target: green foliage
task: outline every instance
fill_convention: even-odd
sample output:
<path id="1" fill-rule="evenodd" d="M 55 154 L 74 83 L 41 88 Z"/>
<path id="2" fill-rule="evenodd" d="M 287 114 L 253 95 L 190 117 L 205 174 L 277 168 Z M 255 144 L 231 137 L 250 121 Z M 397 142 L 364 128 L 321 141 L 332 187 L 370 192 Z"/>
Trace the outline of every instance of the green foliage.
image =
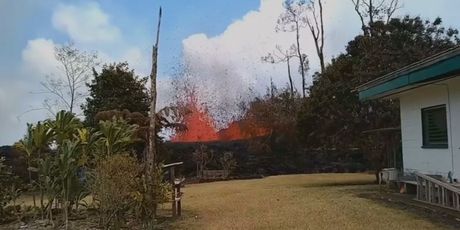
<path id="1" fill-rule="evenodd" d="M 101 225 L 107 228 L 113 227 L 117 228 L 121 227 L 121 223 L 126 219 L 131 206 L 133 206 L 135 201 L 135 197 L 138 193 L 137 182 L 137 178 L 139 177 L 141 168 L 134 157 L 124 154 L 119 154 L 110 156 L 100 162 L 95 168 L 93 177 L 94 177 L 91 189 L 94 199 L 97 203 L 100 216 Z"/>
<path id="2" fill-rule="evenodd" d="M 155 188 L 153 196 L 149 194 L 148 190 L 149 182 L 145 174 L 140 175 L 138 179 L 137 190 L 134 196 L 135 203 L 133 209 L 135 216 L 143 222 L 144 228 L 149 229 L 152 223 L 150 222 L 152 216 L 156 216 L 156 209 L 158 204 L 166 203 L 170 200 L 171 186 L 168 182 L 163 181 L 164 175 L 162 168 L 158 165 L 154 170 L 154 171 L 151 175 L 154 177 L 153 184 L 149 185 Z"/>
<path id="3" fill-rule="evenodd" d="M 129 113 L 130 123 L 122 117 L 114 116 L 107 120 L 101 120 L 97 128 L 85 127 L 74 114 L 64 111 L 60 111 L 55 118 L 28 125 L 27 134 L 14 146 L 26 156 L 28 168 L 29 186 L 40 189 L 40 207 L 36 209 L 35 194 L 33 194 L 34 204 L 34 211 L 40 210 L 42 218 L 46 218 L 54 225 L 55 203 L 60 207 L 62 215 L 59 224 L 63 224 L 66 229 L 69 225 L 69 217 L 76 212 L 83 199 L 93 192 L 99 203 L 94 204 L 104 213 L 103 220 L 105 226 L 110 226 L 123 220 L 127 212 L 137 217 L 148 219 L 156 210 L 156 203 L 167 200 L 168 187 L 162 182 L 163 176 L 160 167 L 154 172 L 155 182 L 147 181 L 143 166 L 137 162 L 136 158 L 123 154 L 132 152 L 134 142 L 147 131 L 140 129 L 136 122 L 146 127 L 146 117 L 139 113 Z M 16 178 L 5 176 L 11 174 L 1 161 L 2 207 L 14 198 L 17 191 L 5 180 Z M 154 183 L 154 194 L 147 194 L 147 183 Z"/>
<path id="4" fill-rule="evenodd" d="M 27 170 L 29 182 L 29 189 L 33 191 L 36 187 L 37 184 L 42 194 L 41 205 L 42 210 L 43 208 L 43 186 L 35 180 L 38 169 L 37 169 L 40 159 L 44 157 L 42 154 L 49 150 L 49 145 L 54 137 L 54 130 L 50 126 L 49 121 L 39 122 L 35 125 L 31 124 L 28 124 L 27 132 L 23 139 L 16 143 L 15 147 L 25 153 L 27 164 Z M 35 194 L 33 194 L 34 207 L 36 207 L 36 201 Z"/>
<path id="5" fill-rule="evenodd" d="M 92 168 L 95 164 L 97 159 L 100 157 L 100 153 L 99 149 L 100 149 L 101 136 L 101 132 L 98 131 L 92 128 L 80 128 L 76 130 L 78 134 L 74 137 L 79 141 L 81 154 L 79 161 L 79 165 Z"/>
<path id="6" fill-rule="evenodd" d="M 78 194 L 82 192 L 82 186 L 79 180 L 78 176 L 77 171 L 79 167 L 78 162 L 80 152 L 79 149 L 79 142 L 65 139 L 59 149 L 57 158 L 54 163 L 55 163 L 56 171 L 58 174 L 53 175 L 54 182 L 59 190 L 53 192 L 58 195 L 57 197 L 63 206 L 63 215 L 66 226 L 68 225 L 69 209 L 70 205 L 77 199 L 75 198 L 81 198 L 80 194 Z"/>
<path id="7" fill-rule="evenodd" d="M 62 145 L 65 139 L 66 140 L 70 140 L 74 138 L 74 136 L 78 134 L 78 129 L 82 127 L 83 127 L 83 125 L 79 119 L 73 114 L 69 112 L 63 110 L 59 112 L 56 115 L 54 120 L 48 121 L 49 127 L 52 130 L 53 134 L 53 139 L 55 140 L 57 145 Z"/>
<path id="8" fill-rule="evenodd" d="M 392 100 L 380 102 L 376 101 L 366 102 L 360 102 L 357 97 L 354 88 L 363 83 L 453 46 L 457 43 L 456 33 L 452 30 L 445 30 L 437 20 L 433 23 L 416 18 L 405 17 L 401 19 L 392 19 L 388 24 L 378 21 L 373 26 L 373 36 L 358 36 L 348 44 L 345 54 L 340 55 L 334 59 L 323 74 L 317 78 L 310 90 L 310 97 L 306 100 L 299 116 L 300 121 L 299 126 L 302 131 L 303 138 L 309 145 L 318 147 L 328 145 L 332 147 L 336 146 L 349 147 L 356 146 L 357 137 L 363 130 L 381 127 L 398 126 L 399 122 L 398 111 L 398 103 Z"/>
<path id="9" fill-rule="evenodd" d="M 155 192 L 154 197 L 147 193 L 148 182 L 143 170 L 143 165 L 139 164 L 135 158 L 127 154 L 119 154 L 109 156 L 99 162 L 94 170 L 92 174 L 92 181 L 90 187 L 91 192 L 96 203 L 96 206 L 99 212 L 101 227 L 108 228 L 121 228 L 130 216 L 134 216 L 145 224 L 155 212 L 157 204 L 169 201 L 170 184 L 162 182 L 164 176 L 160 166 L 158 166 L 153 174 L 155 178 Z"/>
<path id="10" fill-rule="evenodd" d="M 122 110 L 126 109 L 132 112 L 139 112 L 144 115 L 148 115 L 149 105 L 149 96 L 145 86 L 148 78 L 140 78 L 135 75 L 134 70 L 130 70 L 127 63 L 120 63 L 118 64 L 104 65 L 100 74 L 93 70 L 94 78 L 90 84 L 88 84 L 90 95 L 86 100 L 86 102 L 82 107 L 86 119 L 86 123 L 95 128 L 97 124 L 95 117 L 98 112 L 112 110 Z"/>
<path id="11" fill-rule="evenodd" d="M 127 145 L 130 149 L 135 151 L 139 159 L 145 159 L 144 151 L 147 146 L 150 126 L 150 118 L 138 112 L 131 112 L 125 109 L 121 111 L 115 110 L 104 111 L 97 113 L 95 119 L 101 127 L 102 122 L 123 120 L 127 122 L 128 124 L 137 126 L 132 138 L 132 143 Z M 183 115 L 188 111 L 183 111 L 177 107 L 168 106 L 157 112 L 157 125 L 155 126 L 157 135 L 156 137 L 157 143 L 157 151 L 159 161 L 164 160 L 165 155 L 165 151 L 162 146 L 163 139 L 159 134 L 162 130 L 167 129 L 171 130 L 182 131 L 186 129 L 185 125 L 181 123 L 183 120 Z"/>
<path id="12" fill-rule="evenodd" d="M 27 132 L 25 136 L 18 142 L 15 145 L 16 148 L 24 152 L 27 156 L 27 158 L 31 158 L 34 153 L 35 149 L 35 147 L 33 137 L 33 125 L 31 124 L 27 124 Z"/>
<path id="13" fill-rule="evenodd" d="M 137 125 L 131 125 L 123 119 L 114 117 L 112 120 L 106 121 L 100 121 L 99 126 L 99 131 L 101 135 L 99 142 L 100 146 L 101 154 L 108 156 L 126 151 L 128 146 L 132 144 L 134 135 L 137 129 Z"/>
<path id="14" fill-rule="evenodd" d="M 441 24 L 441 20 L 437 19 L 433 23 L 422 20 L 418 17 L 412 18 L 407 16 L 403 18 L 394 18 L 387 23 L 380 21 L 376 22 L 370 27 L 373 31 L 368 35 L 360 35 L 348 43 L 346 52 L 334 58 L 323 74 L 316 76 L 314 84 L 310 89 L 310 97 L 305 100 L 298 116 L 298 129 L 301 140 L 305 145 L 311 148 L 332 149 L 330 148 L 346 149 L 377 144 L 371 142 L 367 142 L 368 138 L 361 138 L 363 131 L 380 128 L 399 126 L 399 102 L 394 100 L 360 102 L 354 89 L 359 85 L 434 54 L 456 45 L 459 41 L 457 37 L 458 31 L 451 29 L 445 29 Z"/>
<path id="15" fill-rule="evenodd" d="M 87 146 L 87 142 L 81 142 L 79 137 L 84 135 L 81 130 L 82 124 L 73 114 L 69 112 L 62 111 L 57 113 L 54 120 L 48 120 L 44 122 L 39 122 L 35 125 L 29 124 L 25 137 L 16 144 L 16 147 L 24 152 L 27 158 L 30 187 L 38 187 L 40 191 L 40 208 L 43 217 L 47 210 L 49 219 L 52 220 L 51 204 L 56 200 L 64 207 L 64 219 L 67 224 L 68 216 L 68 208 L 73 204 L 78 204 L 79 200 L 86 196 L 84 185 L 80 180 L 78 172 L 81 170 L 85 162 L 82 158 L 83 148 Z M 45 195 L 49 199 L 45 206 Z M 33 197 L 35 208 L 35 193 Z"/>
<path id="16" fill-rule="evenodd" d="M 32 189 L 33 185 L 32 172 L 32 168 L 33 162 L 36 157 L 35 155 L 36 145 L 35 147 L 33 132 L 34 134 L 34 129 L 32 124 L 27 124 L 27 132 L 26 134 L 19 142 L 15 143 L 15 148 L 16 148 L 24 153 L 26 159 L 27 165 L 27 170 L 29 186 L 29 189 Z M 35 202 L 35 197 L 33 197 L 34 201 L 34 206 L 36 205 Z"/>

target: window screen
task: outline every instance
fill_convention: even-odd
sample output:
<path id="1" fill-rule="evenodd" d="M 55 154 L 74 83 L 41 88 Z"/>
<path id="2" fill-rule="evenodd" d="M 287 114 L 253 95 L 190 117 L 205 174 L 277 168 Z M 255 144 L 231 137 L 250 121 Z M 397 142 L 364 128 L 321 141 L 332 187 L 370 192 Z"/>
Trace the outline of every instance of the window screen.
<path id="1" fill-rule="evenodd" d="M 447 124 L 446 107 L 445 105 L 438 106 L 427 108 L 422 109 L 422 117 L 423 139 L 423 147 L 432 147 L 447 148 L 448 144 Z"/>

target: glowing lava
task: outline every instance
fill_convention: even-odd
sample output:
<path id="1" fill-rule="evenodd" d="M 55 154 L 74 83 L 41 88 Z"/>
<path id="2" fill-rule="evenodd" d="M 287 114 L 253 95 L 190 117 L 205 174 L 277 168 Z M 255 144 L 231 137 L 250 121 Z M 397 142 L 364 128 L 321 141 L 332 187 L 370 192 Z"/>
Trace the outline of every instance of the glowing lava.
<path id="1" fill-rule="evenodd" d="M 171 142 L 198 142 L 221 141 L 228 141 L 246 139 L 268 135 L 269 131 L 266 129 L 258 127 L 254 127 L 255 122 L 243 121 L 235 121 L 229 124 L 227 128 L 217 131 L 214 125 L 214 120 L 204 111 L 200 110 L 196 104 L 196 101 L 192 100 L 194 102 L 189 104 L 188 108 L 189 112 L 184 118 L 184 122 L 187 127 L 186 131 L 176 133 L 176 135 L 172 137 Z"/>
<path id="2" fill-rule="evenodd" d="M 213 121 L 208 114 L 200 110 L 196 105 L 196 103 L 190 103 L 189 107 L 188 105 L 189 112 L 184 118 L 184 122 L 187 126 L 187 130 L 182 132 L 177 133 L 171 140 L 173 142 L 200 142 L 213 141 L 218 140 L 218 136 L 214 127 Z"/>

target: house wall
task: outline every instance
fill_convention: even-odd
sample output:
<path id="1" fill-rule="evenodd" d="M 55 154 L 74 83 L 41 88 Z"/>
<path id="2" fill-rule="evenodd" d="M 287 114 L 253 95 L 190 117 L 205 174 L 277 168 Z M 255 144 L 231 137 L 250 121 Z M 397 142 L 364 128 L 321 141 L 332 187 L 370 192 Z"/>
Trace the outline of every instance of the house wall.
<path id="1" fill-rule="evenodd" d="M 460 83 L 460 76 L 448 80 L 432 84 L 404 92 L 399 95 L 401 112 L 401 128 L 404 171 L 407 173 L 418 171 L 423 173 L 440 175 L 447 177 L 449 170 L 454 173 L 454 178 L 460 179 Z M 449 141 L 447 149 L 432 149 L 422 148 L 423 142 L 421 111 L 424 108 L 439 105 L 446 104 L 448 133 Z"/>

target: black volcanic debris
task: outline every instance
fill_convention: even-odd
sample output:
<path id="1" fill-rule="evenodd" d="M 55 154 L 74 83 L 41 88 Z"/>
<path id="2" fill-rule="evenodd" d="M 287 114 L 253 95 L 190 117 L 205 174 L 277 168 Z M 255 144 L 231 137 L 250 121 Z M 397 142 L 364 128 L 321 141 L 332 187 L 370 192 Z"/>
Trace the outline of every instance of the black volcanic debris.
<path id="1" fill-rule="evenodd" d="M 306 173 L 357 172 L 367 171 L 371 168 L 369 163 L 362 152 L 355 150 L 344 151 L 332 150 L 299 150 L 293 153 L 285 152 L 259 153 L 252 152 L 250 146 L 250 140 L 241 140 L 239 141 L 195 143 L 187 143 L 167 142 L 164 147 L 167 151 L 166 162 L 170 162 L 183 161 L 182 173 L 187 177 L 194 177 L 196 173 L 196 165 L 193 159 L 193 153 L 200 145 L 204 144 L 213 155 L 213 161 L 208 165 L 208 169 L 221 169 L 217 160 L 222 156 L 224 152 L 232 151 L 237 162 L 237 166 L 232 174 L 233 178 L 246 178 L 261 176 L 285 174 Z"/>

